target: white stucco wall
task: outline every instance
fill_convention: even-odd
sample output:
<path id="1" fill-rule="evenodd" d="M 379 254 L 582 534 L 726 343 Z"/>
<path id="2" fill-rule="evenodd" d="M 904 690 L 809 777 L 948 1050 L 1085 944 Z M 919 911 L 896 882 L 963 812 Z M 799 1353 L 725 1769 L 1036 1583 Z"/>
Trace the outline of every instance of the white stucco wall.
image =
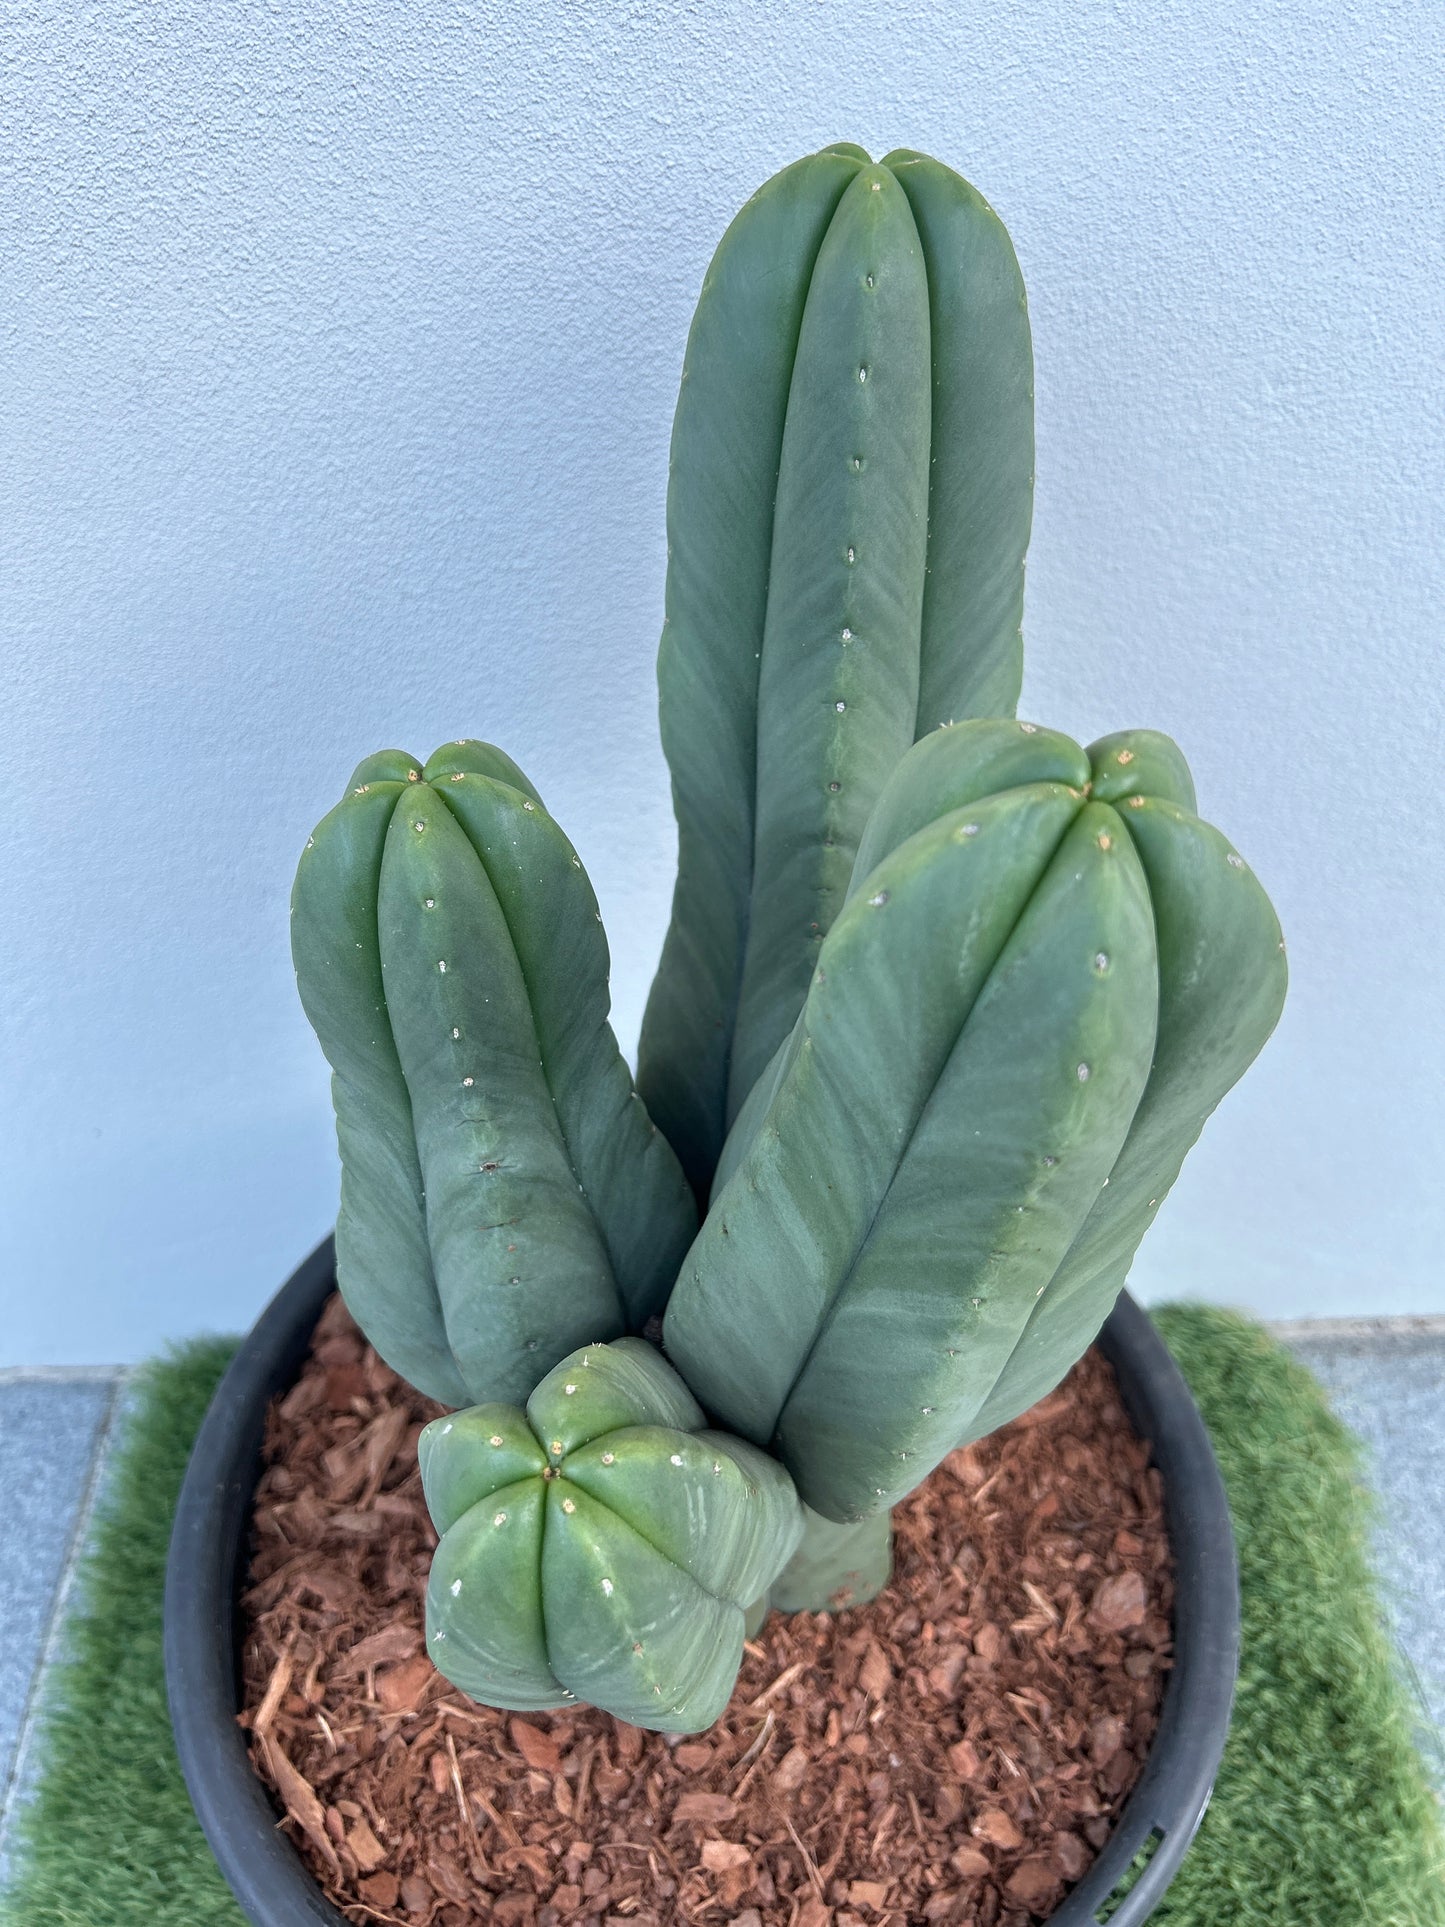
<path id="1" fill-rule="evenodd" d="M 520 759 L 584 853 L 611 931 L 618 1030 L 630 1050 L 666 915 L 674 848 L 651 676 L 661 602 L 666 441 L 687 321 L 708 254 L 735 207 L 777 165 L 832 138 L 925 147 L 971 176 L 1010 223 L 1030 291 L 1038 368 L 1039 467 L 1024 713 L 1084 736 L 1137 723 L 1174 732 L 1193 758 L 1203 806 L 1247 854 L 1280 905 L 1295 975 L 1287 1017 L 1259 1065 L 1219 1111 L 1135 1267 L 1146 1295 L 1201 1294 L 1284 1315 L 1445 1309 L 1445 806 L 1441 805 L 1445 14 L 1433 0 L 958 5 L 952 0 L 401 3 L 27 0 L 8 15 L 0 301 L 0 702 L 10 781 L 0 852 L 4 1129 L 0 1165 L 0 1362 L 127 1360 L 197 1327 L 240 1327 L 331 1220 L 336 1172 L 323 1064 L 293 995 L 285 907 L 296 852 L 361 752 L 483 734 Z"/>

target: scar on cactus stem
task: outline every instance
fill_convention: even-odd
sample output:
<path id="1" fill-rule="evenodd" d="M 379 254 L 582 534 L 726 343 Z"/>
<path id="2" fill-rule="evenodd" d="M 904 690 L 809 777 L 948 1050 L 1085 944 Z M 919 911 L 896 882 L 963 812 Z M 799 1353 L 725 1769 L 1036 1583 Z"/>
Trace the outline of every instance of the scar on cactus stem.
<path id="1" fill-rule="evenodd" d="M 704 1198 L 729 1125 L 800 1010 L 822 936 L 842 907 L 851 863 L 872 802 L 913 740 L 954 718 L 1012 714 L 1020 685 L 1023 566 L 1033 506 L 1032 352 L 1023 285 L 1008 234 L 984 199 L 948 167 L 907 149 L 872 164 L 861 148 L 840 144 L 787 167 L 754 195 L 728 229 L 708 270 L 690 333 L 670 452 L 666 613 L 658 663 L 661 725 L 678 824 L 679 866 L 670 927 L 641 1032 L 638 1087 Z"/>
<path id="2" fill-rule="evenodd" d="M 994 1429 L 1045 1395 L 1092 1341 L 1120 1290 L 1137 1246 L 1209 1113 L 1261 1049 L 1281 1010 L 1287 976 L 1278 924 L 1265 892 L 1222 835 L 1195 815 L 1192 779 L 1176 745 L 1152 731 L 1110 736 L 1086 751 L 1062 735 L 1004 720 L 977 720 L 934 733 L 908 753 L 882 792 L 860 844 L 847 906 L 826 939 L 802 1015 L 736 1121 L 719 1169 L 715 1202 L 684 1265 L 664 1319 L 667 1351 L 710 1412 L 781 1457 L 809 1508 L 840 1522 L 895 1504 L 954 1447 Z"/>
<path id="3" fill-rule="evenodd" d="M 421 1434 L 420 1459 L 426 1503 L 440 1537 L 427 1592 L 427 1645 L 438 1668 L 464 1692 L 486 1704 L 522 1712 L 586 1701 L 642 1727 L 688 1733 L 711 1725 L 728 1701 L 741 1661 L 749 1607 L 761 1599 L 800 1538 L 803 1514 L 787 1475 L 773 1458 L 748 1443 L 705 1428 L 704 1415 L 678 1375 L 644 1340 L 626 1338 L 578 1350 L 558 1364 L 533 1391 L 524 1409 L 488 1404 L 432 1422 Z"/>
<path id="4" fill-rule="evenodd" d="M 697 1221 L 677 1160 L 639 1102 L 609 1025 L 608 953 L 593 890 L 570 845 L 523 774 L 499 749 L 463 741 L 442 748 L 423 768 L 398 751 L 366 758 L 304 849 L 292 897 L 292 946 L 302 1001 L 330 1063 L 343 1180 L 337 1233 L 338 1281 L 350 1310 L 384 1359 L 426 1394 L 450 1405 L 525 1397 L 555 1360 L 586 1340 L 640 1330 L 661 1307 Z"/>

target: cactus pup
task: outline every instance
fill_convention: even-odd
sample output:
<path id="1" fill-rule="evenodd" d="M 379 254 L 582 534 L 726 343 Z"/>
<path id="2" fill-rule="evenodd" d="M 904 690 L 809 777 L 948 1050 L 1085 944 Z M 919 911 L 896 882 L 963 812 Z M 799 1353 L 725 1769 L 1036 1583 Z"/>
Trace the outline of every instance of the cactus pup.
<path id="1" fill-rule="evenodd" d="M 421 1435 L 420 1458 L 426 1501 L 441 1539 L 428 1582 L 427 1645 L 438 1668 L 472 1698 L 523 1711 L 587 1701 L 631 1722 L 672 1733 L 702 1730 L 721 1714 L 739 1669 L 748 1607 L 761 1600 L 798 1542 L 804 1519 L 791 1482 L 777 1461 L 745 1442 L 705 1428 L 703 1413 L 679 1377 L 648 1343 L 628 1338 L 580 1349 L 555 1367 L 532 1392 L 524 1409 L 487 1404 L 433 1422 Z"/>

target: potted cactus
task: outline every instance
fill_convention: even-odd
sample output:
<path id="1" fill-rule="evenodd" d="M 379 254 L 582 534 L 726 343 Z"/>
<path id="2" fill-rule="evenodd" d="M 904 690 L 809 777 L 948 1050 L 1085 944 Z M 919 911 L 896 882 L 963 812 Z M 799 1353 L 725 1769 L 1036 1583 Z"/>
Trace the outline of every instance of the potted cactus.
<path id="1" fill-rule="evenodd" d="M 1264 1044 L 1285 994 L 1283 943 L 1267 896 L 1230 843 L 1199 817 L 1185 759 L 1165 736 L 1130 730 L 1089 746 L 1017 719 L 1023 565 L 1032 497 L 1031 349 L 1022 285 L 1005 230 L 974 189 L 926 156 L 836 146 L 783 170 L 741 210 L 710 266 L 689 341 L 672 447 L 660 709 L 680 834 L 674 908 L 633 1080 L 610 1029 L 607 942 L 582 863 L 529 779 L 499 748 L 460 740 L 423 762 L 390 750 L 365 759 L 305 847 L 293 892 L 293 949 L 302 1001 L 330 1064 L 343 1176 L 333 1275 L 356 1322 L 391 1368 L 446 1410 L 420 1435 L 420 1474 L 438 1542 L 426 1591 L 426 1647 L 437 1669 L 475 1702 L 525 1713 L 588 1703 L 640 1728 L 696 1734 L 728 1704 L 746 1640 L 768 1614 L 862 1609 L 890 1576 L 890 1512 L 953 1451 L 1009 1422 L 1056 1386 L 1111 1316 L 1136 1249 L 1210 1112 Z M 223 1811 L 238 1769 L 234 1684 L 224 1640 L 265 1399 L 294 1372 L 334 1265 L 325 1251 L 262 1324 L 207 1425 L 177 1521 L 167 1613 L 172 1697 L 183 1764 L 221 1860 L 256 1921 L 331 1918 L 253 1792 Z M 1179 1668 L 1171 1692 L 1203 1691 L 1209 1717 L 1166 1722 L 1184 1817 L 1133 1904 L 1141 1920 L 1197 1820 L 1222 1743 L 1232 1665 L 1231 1549 L 1198 1420 L 1137 1322 L 1134 1403 L 1172 1446 L 1181 1581 Z M 1064 1903 L 1094 1908 L 1121 1869 Z"/>

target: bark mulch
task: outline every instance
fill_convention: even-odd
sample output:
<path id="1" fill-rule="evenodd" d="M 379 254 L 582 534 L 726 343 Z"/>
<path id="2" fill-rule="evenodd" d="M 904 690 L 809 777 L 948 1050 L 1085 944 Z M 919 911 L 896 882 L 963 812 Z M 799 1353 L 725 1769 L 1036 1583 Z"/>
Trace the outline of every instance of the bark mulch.
<path id="1" fill-rule="evenodd" d="M 638 1731 L 590 1708 L 521 1717 L 477 1706 L 449 1687 L 423 1650 L 423 1597 L 434 1538 L 415 1469 L 419 1427 L 438 1412 L 378 1360 L 335 1298 L 321 1320 L 303 1376 L 272 1408 L 254 1518 L 244 1644 L 245 1712 L 253 1756 L 303 1857 L 347 1918 L 410 1927 L 674 1927 L 910 1927 L 917 1922 L 1017 1927 L 1046 1918 L 1092 1861 L 1142 1768 L 1171 1662 L 1172 1581 L 1159 1478 L 1125 1416 L 1109 1367 L 1091 1351 L 1052 1395 L 1000 1433 L 952 1455 L 896 1513 L 895 1577 L 875 1603 L 836 1615 L 772 1616 L 749 1646 L 730 1707 L 707 1734 L 680 1739 Z"/>

